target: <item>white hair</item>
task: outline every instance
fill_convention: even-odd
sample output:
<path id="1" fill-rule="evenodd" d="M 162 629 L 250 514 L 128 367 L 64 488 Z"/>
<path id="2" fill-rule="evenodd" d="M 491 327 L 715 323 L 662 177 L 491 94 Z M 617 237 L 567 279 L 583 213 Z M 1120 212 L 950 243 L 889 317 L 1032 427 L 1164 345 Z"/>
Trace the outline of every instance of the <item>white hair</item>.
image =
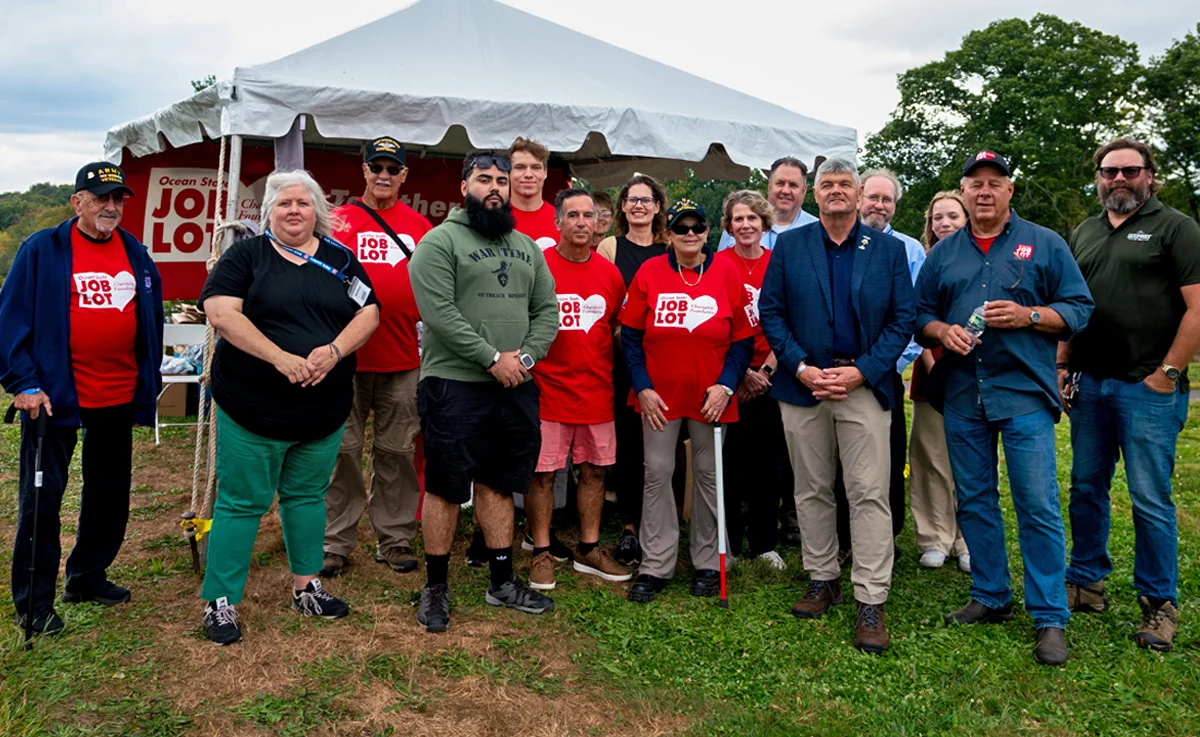
<path id="1" fill-rule="evenodd" d="M 903 187 L 899 178 L 892 170 L 885 168 L 874 168 L 868 170 L 861 175 L 864 185 L 869 178 L 878 177 L 885 178 L 893 184 L 895 193 L 895 202 L 897 203 L 901 200 L 903 193 Z"/>
<path id="2" fill-rule="evenodd" d="M 851 174 L 856 187 L 861 187 L 861 181 L 855 165 L 848 160 L 841 158 L 832 158 L 826 160 L 818 167 L 815 178 L 814 186 L 818 186 L 823 174 Z"/>
<path id="3" fill-rule="evenodd" d="M 260 221 L 264 229 L 270 222 L 270 213 L 279 199 L 279 195 L 282 190 L 295 186 L 304 186 L 312 199 L 316 217 L 315 230 L 318 234 L 328 236 L 331 232 L 331 208 L 322 189 L 309 172 L 303 170 L 277 171 L 271 172 L 266 181 L 265 190 L 260 212 Z"/>

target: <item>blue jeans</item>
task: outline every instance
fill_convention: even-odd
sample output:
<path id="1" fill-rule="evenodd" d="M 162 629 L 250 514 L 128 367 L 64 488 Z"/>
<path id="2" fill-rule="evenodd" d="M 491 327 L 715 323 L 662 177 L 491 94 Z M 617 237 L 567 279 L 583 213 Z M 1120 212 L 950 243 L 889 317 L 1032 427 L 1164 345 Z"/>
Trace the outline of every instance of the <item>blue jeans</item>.
<path id="1" fill-rule="evenodd" d="M 1037 629 L 1048 627 L 1065 628 L 1069 615 L 1064 581 L 1065 561 L 1065 534 L 1058 495 L 1054 424 L 1054 417 L 1048 409 L 994 422 L 967 418 L 946 407 L 944 415 L 945 434 L 957 492 L 957 520 L 971 554 L 972 574 L 970 597 L 991 608 L 1004 607 L 1012 598 L 1004 525 L 999 502 L 997 436 L 1002 436 L 1024 567 L 1025 603 Z"/>
<path id="2" fill-rule="evenodd" d="M 1189 397 L 1184 393 L 1159 394 L 1141 383 L 1097 378 L 1085 373 L 1081 378 L 1077 403 L 1070 415 L 1073 460 L 1069 510 L 1072 527 L 1071 563 L 1065 575 L 1068 582 L 1085 585 L 1103 580 L 1113 569 L 1107 548 L 1110 528 L 1110 490 L 1118 455 L 1123 455 L 1135 526 L 1134 587 L 1140 595 L 1159 597 L 1177 603 L 1178 561 L 1178 538 L 1176 513 L 1171 486 L 1177 438 L 1186 421 Z"/>

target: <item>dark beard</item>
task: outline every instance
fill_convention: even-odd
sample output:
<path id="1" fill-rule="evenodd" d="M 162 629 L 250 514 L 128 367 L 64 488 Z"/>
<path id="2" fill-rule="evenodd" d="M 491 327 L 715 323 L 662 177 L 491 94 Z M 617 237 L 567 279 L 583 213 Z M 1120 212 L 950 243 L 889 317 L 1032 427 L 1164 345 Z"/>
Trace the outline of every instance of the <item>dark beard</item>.
<path id="1" fill-rule="evenodd" d="M 513 231 L 515 224 L 510 203 L 506 202 L 499 208 L 488 208 L 483 201 L 468 194 L 465 197 L 465 207 L 470 227 L 488 239 L 493 240 L 503 237 Z"/>
<path id="2" fill-rule="evenodd" d="M 1150 197 L 1152 193 L 1149 183 L 1131 185 L 1127 188 L 1107 185 L 1100 181 L 1098 185 L 1098 192 L 1100 200 L 1106 210 L 1122 215 L 1131 213 L 1139 209 Z"/>

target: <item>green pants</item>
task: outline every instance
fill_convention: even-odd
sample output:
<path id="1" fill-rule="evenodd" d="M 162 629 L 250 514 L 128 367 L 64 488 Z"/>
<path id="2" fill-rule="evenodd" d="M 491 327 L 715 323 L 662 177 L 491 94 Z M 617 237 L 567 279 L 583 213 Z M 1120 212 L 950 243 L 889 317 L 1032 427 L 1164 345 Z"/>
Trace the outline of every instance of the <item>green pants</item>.
<path id="1" fill-rule="evenodd" d="M 282 529 L 291 572 L 295 575 L 316 575 L 323 565 L 323 541 L 326 521 L 325 498 L 344 428 L 340 427 L 326 438 L 305 442 L 279 441 L 254 434 L 237 423 L 217 407 L 218 433 L 216 467 L 218 478 L 218 493 L 208 545 L 208 561 L 200 597 L 208 602 L 226 596 L 230 604 L 241 603 L 251 556 L 262 516 L 269 510 L 277 490 L 279 497 Z"/>

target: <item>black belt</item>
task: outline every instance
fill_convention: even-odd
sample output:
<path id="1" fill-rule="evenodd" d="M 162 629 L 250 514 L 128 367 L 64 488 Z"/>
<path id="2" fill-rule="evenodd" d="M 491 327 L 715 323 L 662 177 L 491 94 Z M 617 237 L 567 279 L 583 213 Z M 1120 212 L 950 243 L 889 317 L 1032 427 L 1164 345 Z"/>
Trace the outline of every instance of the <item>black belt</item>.
<path id="1" fill-rule="evenodd" d="M 833 362 L 833 367 L 846 367 L 855 365 L 857 359 L 850 357 L 834 357 Z"/>

